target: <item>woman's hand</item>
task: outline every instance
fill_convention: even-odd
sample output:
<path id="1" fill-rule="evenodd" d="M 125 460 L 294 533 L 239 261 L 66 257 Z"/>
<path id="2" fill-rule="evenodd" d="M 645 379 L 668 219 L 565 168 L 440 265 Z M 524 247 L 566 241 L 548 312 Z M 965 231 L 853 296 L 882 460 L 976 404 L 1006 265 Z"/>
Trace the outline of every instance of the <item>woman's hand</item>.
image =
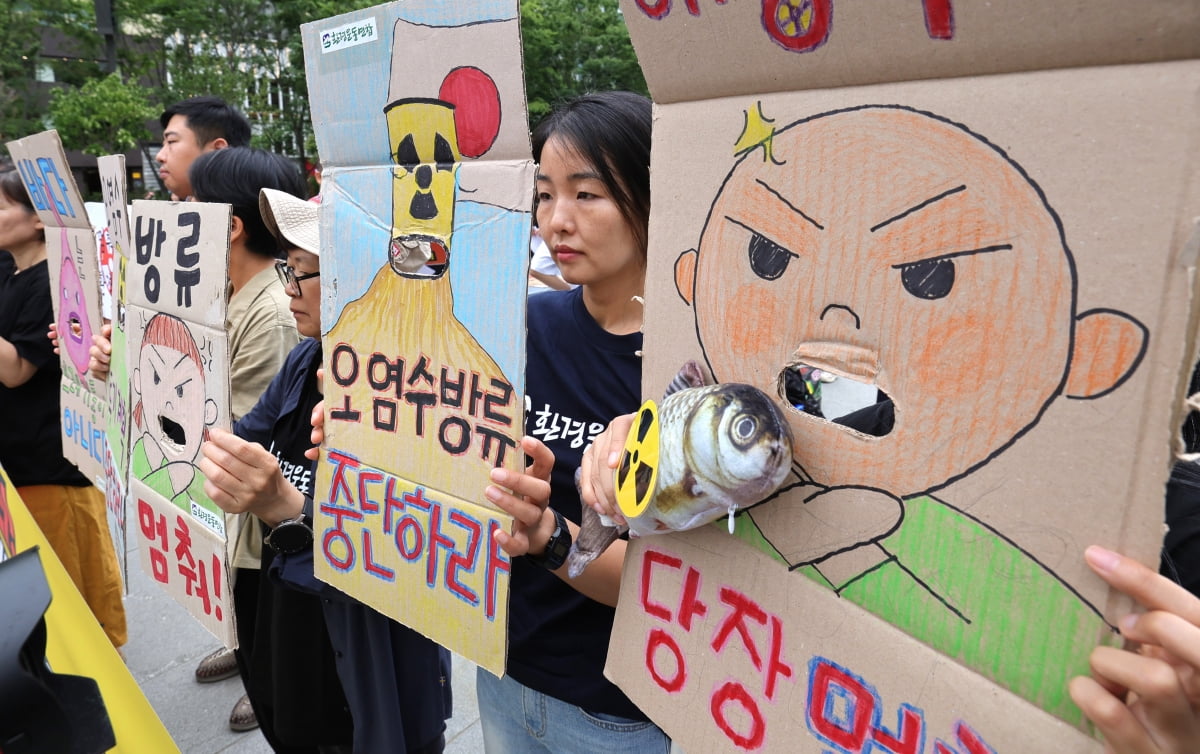
<path id="1" fill-rule="evenodd" d="M 53 348 L 53 352 L 57 355 L 60 355 L 59 345 L 57 333 L 57 323 L 52 321 L 49 325 L 47 336 L 51 343 Z"/>
<path id="2" fill-rule="evenodd" d="M 521 439 L 521 448 L 531 462 L 524 472 L 516 472 L 501 468 L 491 469 L 490 478 L 495 483 L 485 488 L 484 495 L 488 500 L 514 518 L 513 534 L 497 530 L 494 535 L 496 543 L 512 558 L 528 554 L 538 555 L 544 552 L 546 544 L 555 529 L 555 518 L 547 512 L 550 493 L 550 474 L 554 464 L 554 453 L 539 440 L 526 436 Z"/>
<path id="3" fill-rule="evenodd" d="M 111 324 L 107 323 L 101 326 L 99 334 L 92 334 L 92 345 L 89 350 L 89 370 L 96 379 L 103 381 L 107 381 L 110 371 L 112 346 L 111 342 L 112 328 Z"/>
<path id="4" fill-rule="evenodd" d="M 235 514 L 250 512 L 271 527 L 300 514 L 304 503 L 304 495 L 284 477 L 276 457 L 257 443 L 248 442 L 229 432 L 213 428 L 209 440 L 202 445 L 202 455 L 198 467 L 206 478 L 204 485 L 205 493 L 224 511 Z"/>
<path id="5" fill-rule="evenodd" d="M 310 434 L 310 440 L 314 446 L 304 452 L 304 456 L 310 460 L 319 460 L 320 454 L 320 447 L 324 441 L 325 405 L 323 399 L 314 406 L 310 416 L 310 423 L 313 429 Z M 323 393 L 323 384 L 324 368 L 317 368 L 317 390 Z"/>
<path id="6" fill-rule="evenodd" d="M 1123 637 L 1134 644 L 1127 649 L 1097 647 L 1090 656 L 1093 678 L 1079 677 L 1071 680 L 1069 688 L 1072 699 L 1103 734 L 1109 751 L 1122 754 L 1182 754 L 1200 751 L 1200 600 L 1181 587 L 1135 561 L 1094 545 L 1086 550 L 1085 560 L 1101 578 L 1145 607 L 1148 612 L 1126 616 L 1118 623 Z"/>
<path id="7" fill-rule="evenodd" d="M 620 513 L 616 500 L 615 485 L 615 470 L 619 464 L 629 432 L 637 414 L 627 414 L 614 418 L 608 426 L 585 450 L 581 464 L 578 483 L 581 501 L 602 516 L 606 516 L 620 524 L 625 524 L 625 519 Z"/>

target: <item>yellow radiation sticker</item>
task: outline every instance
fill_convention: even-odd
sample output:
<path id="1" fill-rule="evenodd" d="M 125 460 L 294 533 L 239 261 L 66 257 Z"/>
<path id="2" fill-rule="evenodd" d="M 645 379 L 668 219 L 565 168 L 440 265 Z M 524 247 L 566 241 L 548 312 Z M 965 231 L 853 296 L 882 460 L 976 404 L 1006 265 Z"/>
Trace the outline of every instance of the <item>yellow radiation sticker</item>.
<path id="1" fill-rule="evenodd" d="M 647 400 L 639 410 L 633 426 L 626 440 L 621 461 L 616 471 L 616 495 L 620 510 L 627 519 L 635 518 L 645 511 L 654 493 L 659 463 L 660 439 L 658 410 L 654 400 Z"/>

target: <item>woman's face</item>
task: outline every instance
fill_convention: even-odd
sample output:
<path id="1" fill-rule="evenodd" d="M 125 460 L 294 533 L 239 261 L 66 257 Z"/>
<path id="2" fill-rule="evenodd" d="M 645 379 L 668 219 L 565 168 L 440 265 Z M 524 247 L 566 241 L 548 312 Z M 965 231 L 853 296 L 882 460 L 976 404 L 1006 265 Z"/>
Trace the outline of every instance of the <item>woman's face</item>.
<path id="1" fill-rule="evenodd" d="M 320 278 L 314 277 L 287 286 L 285 290 L 290 298 L 290 309 L 296 322 L 297 329 L 304 337 L 320 337 L 321 331 L 320 301 L 321 297 Z M 296 278 L 320 272 L 318 256 L 302 249 L 294 248 L 287 252 L 287 264 L 294 270 Z"/>
<path id="2" fill-rule="evenodd" d="M 0 248 L 12 250 L 17 249 L 33 241 L 40 241 L 42 237 L 43 226 L 37 214 L 29 211 L 24 205 L 9 198 L 4 192 L 0 190 Z"/>
<path id="3" fill-rule="evenodd" d="M 593 166 L 552 136 L 543 147 L 537 177 L 537 219 L 540 232 L 565 280 L 573 284 L 592 285 L 626 278 L 640 280 L 644 270 L 644 262 L 634 234 L 613 197 Z"/>

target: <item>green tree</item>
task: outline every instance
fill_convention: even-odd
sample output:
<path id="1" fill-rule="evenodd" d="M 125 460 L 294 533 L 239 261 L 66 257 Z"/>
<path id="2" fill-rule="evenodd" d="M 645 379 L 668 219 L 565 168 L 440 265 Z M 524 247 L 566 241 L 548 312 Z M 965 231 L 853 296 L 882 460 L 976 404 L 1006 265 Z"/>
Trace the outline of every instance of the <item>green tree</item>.
<path id="1" fill-rule="evenodd" d="M 301 24 L 376 4 L 373 0 L 141 0 L 125 0 L 118 9 L 127 36 L 134 28 L 142 39 L 164 40 L 161 45 L 134 44 L 128 38 L 119 53 L 126 71 L 151 83 L 163 107 L 184 98 L 203 94 L 216 95 L 244 110 L 256 127 L 254 144 L 306 160 L 313 141 L 302 51 Z"/>
<path id="2" fill-rule="evenodd" d="M 150 104 L 145 88 L 123 82 L 119 74 L 113 73 L 103 78 L 90 80 L 78 89 L 61 88 L 53 91 L 49 110 L 50 119 L 67 149 L 74 148 L 96 156 L 129 150 L 151 137 L 145 125 L 158 114 L 158 109 Z"/>
<path id="3" fill-rule="evenodd" d="M 0 0 L 0 151 L 4 151 L 3 142 L 24 136 L 37 130 L 40 123 L 34 101 L 34 76 L 40 42 L 37 16 L 25 3 L 14 0 Z"/>
<path id="4" fill-rule="evenodd" d="M 649 94 L 616 0 L 521 0 L 521 15 L 525 77 L 530 119 L 534 124 L 557 103 L 586 92 L 620 89 Z"/>

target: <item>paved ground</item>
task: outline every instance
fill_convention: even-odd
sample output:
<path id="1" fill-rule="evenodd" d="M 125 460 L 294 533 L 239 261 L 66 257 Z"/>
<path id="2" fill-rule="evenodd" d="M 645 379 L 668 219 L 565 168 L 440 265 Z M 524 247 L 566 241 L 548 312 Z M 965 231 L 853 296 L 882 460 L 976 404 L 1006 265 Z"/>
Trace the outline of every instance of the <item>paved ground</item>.
<path id="1" fill-rule="evenodd" d="M 233 705 L 242 693 L 241 681 L 235 678 L 215 683 L 201 684 L 194 682 L 194 671 L 198 661 L 216 647 L 217 642 L 140 570 L 136 550 L 129 553 L 130 575 L 130 593 L 126 601 L 130 640 L 123 650 L 130 670 L 182 752 L 186 754 L 268 754 L 272 751 L 259 732 L 234 733 L 227 726 L 228 717 Z M 453 669 L 455 716 L 448 722 L 446 754 L 474 754 L 483 750 L 475 693 L 475 665 L 456 656 Z"/>

